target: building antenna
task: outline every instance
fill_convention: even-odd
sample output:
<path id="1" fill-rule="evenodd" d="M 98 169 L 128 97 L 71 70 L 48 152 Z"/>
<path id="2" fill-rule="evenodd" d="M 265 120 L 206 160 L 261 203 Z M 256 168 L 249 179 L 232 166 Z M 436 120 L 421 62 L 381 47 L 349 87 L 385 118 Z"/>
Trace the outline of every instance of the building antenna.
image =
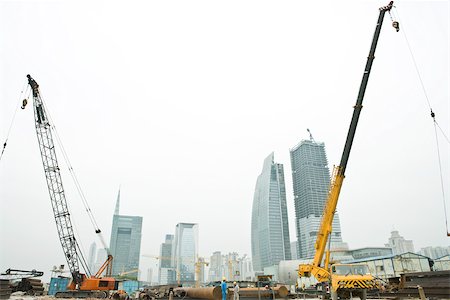
<path id="1" fill-rule="evenodd" d="M 310 140 L 314 142 L 315 142 L 315 141 L 310 130 L 308 129 L 310 128 L 307 128 L 307 132 L 308 132 L 310 136 Z"/>

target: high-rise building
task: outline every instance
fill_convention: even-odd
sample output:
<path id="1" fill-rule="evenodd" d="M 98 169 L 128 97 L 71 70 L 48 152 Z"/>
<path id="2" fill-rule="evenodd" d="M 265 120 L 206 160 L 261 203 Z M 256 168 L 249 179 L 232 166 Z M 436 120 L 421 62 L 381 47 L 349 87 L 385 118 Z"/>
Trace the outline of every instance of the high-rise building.
<path id="1" fill-rule="evenodd" d="M 223 276 L 223 267 L 222 256 L 220 251 L 215 251 L 210 258 L 209 273 L 208 280 L 212 282 L 215 281 L 220 281 Z"/>
<path id="2" fill-rule="evenodd" d="M 401 254 L 408 252 L 410 252 L 414 253 L 414 249 L 413 242 L 412 240 L 406 240 L 402 235 L 401 237 L 399 233 L 397 230 L 393 230 L 387 244 L 384 246 L 392 248 L 393 252 L 394 255 Z"/>
<path id="3" fill-rule="evenodd" d="M 245 281 L 250 281 L 254 280 L 254 273 L 252 263 L 252 259 L 245 254 L 244 255 L 240 260 L 240 279 L 238 280 Z"/>
<path id="4" fill-rule="evenodd" d="M 89 250 L 88 263 L 88 268 L 89 268 L 91 272 L 95 274 L 97 271 L 95 268 L 96 256 L 97 250 L 97 246 L 95 242 L 93 242 L 90 246 Z"/>
<path id="5" fill-rule="evenodd" d="M 165 242 L 161 244 L 160 249 L 160 254 L 159 261 L 160 259 L 159 268 L 158 281 L 160 285 L 176 283 L 175 282 L 176 279 L 174 275 L 172 263 L 172 247 L 174 235 L 170 234 L 166 234 L 165 238 Z"/>
<path id="6" fill-rule="evenodd" d="M 139 268 L 140 250 L 142 226 L 142 217 L 138 216 L 128 216 L 119 214 L 120 198 L 120 189 L 119 191 L 113 220 L 110 243 L 110 250 L 113 257 L 113 270 L 112 268 L 113 275 L 117 275 L 122 272 L 130 271 Z"/>
<path id="7" fill-rule="evenodd" d="M 286 195 L 283 165 L 274 162 L 274 153 L 271 153 L 264 161 L 262 172 L 257 179 L 254 195 L 252 211 L 251 236 L 251 242 L 253 266 L 255 271 L 263 271 L 264 267 L 272 266 L 277 264 L 282 260 L 287 260 L 291 259 L 289 230 L 286 200 Z"/>
<path id="8" fill-rule="evenodd" d="M 330 176 L 324 143 L 320 143 L 313 140 L 311 135 L 311 140 L 303 140 L 290 151 L 293 184 L 295 213 L 296 218 L 297 250 L 297 259 L 304 259 L 313 257 L 315 252 L 314 247 L 328 193 L 330 182 Z M 341 232 L 339 216 L 336 212 L 332 225 L 331 242 L 331 248 L 346 248 L 346 244 L 342 242 Z"/>
<path id="9" fill-rule="evenodd" d="M 197 262 L 198 252 L 198 224 L 192 223 L 180 223 L 176 225 L 174 238 L 172 246 L 172 265 L 174 268 L 176 275 L 176 282 L 186 285 L 195 285 L 195 263 Z"/>

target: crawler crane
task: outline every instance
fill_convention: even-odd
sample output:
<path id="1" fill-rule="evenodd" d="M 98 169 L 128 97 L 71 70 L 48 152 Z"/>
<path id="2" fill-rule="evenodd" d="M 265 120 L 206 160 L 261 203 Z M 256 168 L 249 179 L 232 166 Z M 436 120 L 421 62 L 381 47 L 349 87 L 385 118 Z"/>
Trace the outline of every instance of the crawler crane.
<path id="1" fill-rule="evenodd" d="M 393 0 L 386 6 L 379 8 L 379 15 L 369 54 L 363 75 L 357 99 L 350 125 L 344 149 L 342 155 L 340 165 L 334 169 L 330 187 L 315 245 L 315 254 L 312 264 L 300 264 L 298 272 L 299 277 L 309 277 L 313 275 L 319 283 L 327 283 L 330 289 L 330 295 L 333 300 L 355 296 L 359 296 L 361 300 L 365 300 L 367 296 L 367 290 L 375 287 L 375 279 L 370 274 L 366 265 L 339 264 L 329 265 L 329 251 L 325 251 L 326 245 L 332 230 L 332 224 L 341 188 L 345 176 L 345 172 L 356 129 L 360 113 L 362 108 L 362 104 L 372 65 L 376 48 L 384 17 L 386 12 L 390 12 L 393 6 Z M 399 32 L 399 23 L 394 21 L 392 25 Z M 321 263 L 326 252 L 324 265 Z"/>
<path id="2" fill-rule="evenodd" d="M 54 145 L 50 123 L 41 98 L 37 82 L 29 75 L 27 75 L 28 81 L 32 91 L 36 131 L 48 189 L 50 197 L 59 238 L 72 276 L 72 281 L 65 292 L 58 292 L 55 296 L 61 298 L 106 298 L 109 290 L 117 290 L 118 284 L 114 278 L 106 277 L 101 277 L 102 273 L 106 270 L 106 274 L 110 276 L 113 258 L 110 254 L 105 262 L 95 275 L 91 276 L 85 260 L 75 237 L 62 183 L 61 176 Z M 80 273 L 80 263 L 87 274 Z M 96 229 L 96 233 L 100 233 L 100 229 Z"/>

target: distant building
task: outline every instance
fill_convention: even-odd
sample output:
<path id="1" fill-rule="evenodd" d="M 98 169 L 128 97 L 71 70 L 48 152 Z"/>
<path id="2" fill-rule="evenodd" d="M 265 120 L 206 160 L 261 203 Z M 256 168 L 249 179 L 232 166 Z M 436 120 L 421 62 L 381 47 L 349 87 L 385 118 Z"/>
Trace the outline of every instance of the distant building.
<path id="1" fill-rule="evenodd" d="M 159 261 L 160 259 L 159 267 L 158 282 L 162 285 L 175 283 L 174 269 L 172 265 L 172 249 L 173 245 L 174 235 L 170 234 L 166 234 L 165 242 L 161 244 L 160 249 L 160 254 Z"/>
<path id="2" fill-rule="evenodd" d="M 426 256 L 432 259 L 435 259 L 440 258 L 445 256 L 450 255 L 450 246 L 446 246 L 448 247 L 429 247 L 421 248 L 419 252 L 417 253 Z"/>
<path id="3" fill-rule="evenodd" d="M 94 273 L 98 271 L 95 269 L 96 255 L 97 250 L 97 246 L 95 242 L 93 242 L 90 246 L 89 251 L 88 262 L 88 267 L 92 273 Z"/>
<path id="4" fill-rule="evenodd" d="M 251 242 L 253 266 L 255 271 L 262 271 L 264 267 L 275 265 L 282 260 L 291 259 L 291 255 L 286 196 L 283 164 L 274 163 L 274 155 L 272 152 L 264 161 L 263 169 L 257 180 L 254 195 L 252 211 L 251 236 Z"/>
<path id="5" fill-rule="evenodd" d="M 215 251 L 210 258 L 209 272 L 208 276 L 208 280 L 211 282 L 217 281 L 221 281 L 221 279 L 224 275 L 223 266 L 222 256 L 220 251 Z"/>
<path id="6" fill-rule="evenodd" d="M 115 213 L 113 219 L 110 243 L 110 250 L 113 257 L 113 270 L 112 268 L 113 275 L 117 275 L 123 272 L 134 270 L 139 268 L 141 238 L 142 226 L 142 217 L 138 216 L 131 216 L 119 215 L 120 191 L 119 189 L 116 205 Z"/>
<path id="7" fill-rule="evenodd" d="M 208 281 L 213 282 L 221 281 L 224 276 L 228 281 L 250 281 L 254 279 L 254 274 L 251 259 L 245 255 L 243 257 L 239 257 L 238 253 L 233 252 L 225 255 L 222 255 L 220 251 L 215 251 L 210 258 L 209 266 Z"/>
<path id="8" fill-rule="evenodd" d="M 408 252 L 414 252 L 413 240 L 405 240 L 404 237 L 400 236 L 398 231 L 397 230 L 393 230 L 387 244 L 384 246 L 389 247 L 393 249 L 393 254 L 400 254 Z"/>
<path id="9" fill-rule="evenodd" d="M 255 279 L 255 275 L 253 270 L 253 266 L 251 258 L 249 256 L 248 258 L 246 254 L 241 258 L 239 259 L 240 263 L 240 280 L 243 281 L 252 281 Z"/>
<path id="10" fill-rule="evenodd" d="M 314 256 L 315 251 L 314 247 L 328 193 L 330 182 L 330 176 L 324 143 L 318 143 L 311 138 L 310 140 L 303 140 L 296 146 L 290 150 L 295 212 L 296 217 L 297 251 L 296 259 L 306 259 Z M 340 222 L 339 221 L 339 215 L 336 213 L 333 220 L 331 237 L 331 249 L 343 249 L 348 248 L 346 244 L 342 242 Z"/>
<path id="11" fill-rule="evenodd" d="M 180 283 L 186 285 L 195 285 L 195 266 L 198 256 L 198 224 L 192 223 L 180 223 L 176 225 L 174 238 L 172 246 L 172 263 L 171 263 L 175 270 L 177 283 Z"/>

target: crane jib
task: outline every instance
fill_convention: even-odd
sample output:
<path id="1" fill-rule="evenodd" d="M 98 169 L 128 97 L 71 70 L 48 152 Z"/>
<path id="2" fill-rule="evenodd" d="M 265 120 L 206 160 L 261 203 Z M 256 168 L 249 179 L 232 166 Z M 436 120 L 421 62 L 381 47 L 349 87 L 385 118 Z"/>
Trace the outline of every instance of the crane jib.
<path id="1" fill-rule="evenodd" d="M 344 176 L 356 130 L 357 125 L 362 107 L 362 104 L 371 70 L 372 66 L 375 56 L 375 52 L 384 18 L 386 12 L 391 10 L 393 4 L 393 0 L 388 5 L 380 8 L 380 12 L 374 34 L 371 46 L 364 71 L 359 90 L 350 125 L 348 132 L 347 137 L 341 159 L 340 165 L 340 175 Z"/>

